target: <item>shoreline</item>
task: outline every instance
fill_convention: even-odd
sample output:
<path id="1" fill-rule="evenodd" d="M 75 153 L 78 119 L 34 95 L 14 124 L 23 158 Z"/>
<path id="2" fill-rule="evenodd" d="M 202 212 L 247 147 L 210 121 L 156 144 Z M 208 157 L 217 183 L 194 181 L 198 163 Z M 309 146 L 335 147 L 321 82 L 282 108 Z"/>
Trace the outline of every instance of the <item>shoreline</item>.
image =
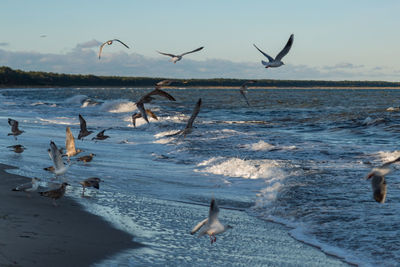
<path id="1" fill-rule="evenodd" d="M 88 212 L 78 203 L 67 196 L 58 200 L 59 207 L 54 207 L 51 200 L 34 192 L 30 198 L 23 192 L 14 192 L 10 190 L 20 184 L 29 182 L 30 178 L 9 173 L 5 170 L 17 168 L 0 163 L 0 200 L 2 204 L 0 208 L 0 229 L 2 237 L 0 241 L 0 266 L 88 266 L 108 259 L 114 255 L 129 250 L 143 246 L 133 241 L 133 236 L 116 228 L 100 217 Z"/>

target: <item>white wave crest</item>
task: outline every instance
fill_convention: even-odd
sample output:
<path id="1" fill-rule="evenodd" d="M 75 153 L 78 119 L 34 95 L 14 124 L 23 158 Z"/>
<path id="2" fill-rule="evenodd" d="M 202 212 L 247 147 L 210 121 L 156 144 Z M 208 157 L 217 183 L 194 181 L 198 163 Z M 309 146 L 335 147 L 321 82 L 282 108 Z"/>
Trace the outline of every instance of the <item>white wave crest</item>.
<path id="1" fill-rule="evenodd" d="M 119 113 L 132 112 L 136 110 L 136 105 L 134 102 L 125 100 L 114 100 L 112 101 L 108 101 L 102 104 L 101 109 L 103 111 L 109 112 L 112 113 Z"/>
<path id="2" fill-rule="evenodd" d="M 292 150 L 296 149 L 296 146 L 276 146 L 268 143 L 262 140 L 259 141 L 259 142 L 251 144 L 248 144 L 244 145 L 244 148 L 254 151 L 263 151 L 278 150 L 276 149 L 283 150 Z"/>
<path id="3" fill-rule="evenodd" d="M 76 95 L 66 99 L 65 102 L 71 104 L 81 104 L 84 100 L 88 98 L 88 96 L 84 95 Z"/>

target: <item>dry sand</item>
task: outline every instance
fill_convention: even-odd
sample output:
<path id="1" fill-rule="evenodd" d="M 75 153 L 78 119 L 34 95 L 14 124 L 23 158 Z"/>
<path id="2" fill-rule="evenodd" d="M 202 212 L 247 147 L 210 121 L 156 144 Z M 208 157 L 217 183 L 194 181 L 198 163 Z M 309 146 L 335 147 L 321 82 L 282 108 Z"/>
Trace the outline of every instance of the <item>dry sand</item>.
<path id="1" fill-rule="evenodd" d="M 5 169 L 14 168 L 0 163 L 0 266 L 87 266 L 100 261 L 126 249 L 140 247 L 138 243 L 133 242 L 133 236 L 115 228 L 101 218 L 83 210 L 81 206 L 73 200 L 67 197 L 58 200 L 59 207 L 53 207 L 51 199 L 41 196 L 37 193 L 33 193 L 30 199 L 25 192 L 14 192 L 10 190 L 20 184 L 30 182 L 28 178 L 7 173 Z"/>

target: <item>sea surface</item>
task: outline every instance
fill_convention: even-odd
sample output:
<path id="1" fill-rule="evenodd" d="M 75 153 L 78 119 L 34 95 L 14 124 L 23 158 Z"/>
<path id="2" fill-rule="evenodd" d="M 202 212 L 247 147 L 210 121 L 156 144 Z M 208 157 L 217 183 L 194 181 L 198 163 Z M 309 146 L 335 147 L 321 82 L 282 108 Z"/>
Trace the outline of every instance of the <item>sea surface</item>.
<path id="1" fill-rule="evenodd" d="M 164 89 L 176 98 L 176 103 L 159 97 L 147 106 L 158 116 L 158 121 L 151 119 L 149 125 L 139 118 L 134 129 L 130 117 L 136 110 L 135 102 L 151 88 L 24 88 L 19 89 L 1 89 L 0 94 L 0 154 L 1 162 L 20 167 L 14 172 L 30 177 L 37 176 L 48 182 L 54 175 L 42 169 L 52 165 L 47 150 L 51 139 L 60 147 L 65 147 L 65 128 L 70 126 L 75 137 L 79 134 L 79 113 L 85 118 L 89 129 L 96 133 L 104 129 L 110 138 L 103 141 L 93 141 L 94 133 L 83 141 L 76 140 L 76 146 L 85 151 L 78 155 L 96 154 L 92 162 L 84 164 L 73 159 L 68 171 L 63 178 L 73 185 L 67 189 L 67 194 L 77 199 L 89 211 L 102 216 L 120 228 L 132 233 L 145 248 L 123 255 L 118 259 L 111 260 L 112 264 L 189 265 L 192 261 L 212 257 L 217 265 L 243 264 L 264 265 L 262 244 L 235 238 L 242 228 L 258 238 L 269 234 L 262 225 L 272 221 L 285 225 L 292 240 L 312 245 L 331 255 L 337 256 L 345 263 L 364 265 L 400 266 L 400 182 L 398 166 L 386 177 L 388 188 L 386 204 L 379 204 L 373 200 L 370 182 L 364 179 L 370 169 L 399 156 L 400 120 L 400 90 L 346 89 L 342 90 L 304 89 L 249 89 L 249 107 L 237 89 L 170 88 Z M 211 246 L 207 237 L 198 238 L 189 234 L 191 227 L 208 215 L 208 206 L 213 195 L 221 208 L 220 220 L 235 227 L 217 238 L 217 243 Z M 198 98 L 202 98 L 202 106 L 192 133 L 186 136 L 168 136 L 184 128 Z M 99 190 L 87 189 L 87 197 L 82 198 L 79 181 L 96 176 L 104 180 Z M 20 129 L 26 131 L 15 140 L 9 135 L 8 117 L 18 120 Z M 7 146 L 21 144 L 27 148 L 22 154 L 13 153 Z M 250 227 L 251 222 L 239 218 L 234 214 L 244 214 L 258 222 Z M 240 242 L 247 243 L 236 253 L 235 246 L 240 246 Z M 239 254 L 248 256 L 247 263 Z M 219 247 L 218 253 L 208 249 Z M 302 265 L 301 261 L 287 264 Z"/>

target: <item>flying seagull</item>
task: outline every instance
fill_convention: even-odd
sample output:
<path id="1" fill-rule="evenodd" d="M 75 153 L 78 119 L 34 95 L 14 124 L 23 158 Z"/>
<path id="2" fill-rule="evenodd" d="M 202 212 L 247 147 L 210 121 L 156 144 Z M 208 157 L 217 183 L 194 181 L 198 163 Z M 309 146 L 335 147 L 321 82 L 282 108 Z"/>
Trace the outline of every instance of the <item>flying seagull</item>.
<path id="1" fill-rule="evenodd" d="M 97 137 L 93 137 L 92 140 L 104 140 L 110 137 L 108 135 L 104 135 L 104 132 L 108 129 L 105 129 L 101 131 L 95 136 Z"/>
<path id="2" fill-rule="evenodd" d="M 152 91 L 141 97 L 137 103 L 136 101 L 136 105 L 140 113 L 147 123 L 149 123 L 146 110 L 145 111 L 144 104 L 146 103 L 150 103 L 154 98 L 151 96 L 158 95 L 159 95 L 168 99 L 168 100 L 175 101 L 176 101 L 174 97 L 166 92 L 160 89 L 157 88 Z"/>
<path id="3" fill-rule="evenodd" d="M 219 209 L 217 205 L 216 201 L 213 197 L 210 204 L 209 214 L 208 218 L 207 218 L 200 222 L 192 229 L 191 233 L 192 235 L 194 234 L 201 229 L 199 233 L 199 237 L 205 235 L 205 234 L 209 235 L 211 243 L 212 244 L 217 241 L 215 235 L 221 233 L 225 232 L 228 229 L 233 228 L 232 226 L 228 225 L 224 225 L 220 223 L 218 219 Z"/>
<path id="4" fill-rule="evenodd" d="M 97 189 L 99 189 L 99 183 L 102 182 L 103 182 L 100 178 L 94 177 L 90 178 L 88 178 L 83 181 L 79 182 L 82 186 L 83 190 L 82 192 L 82 196 L 84 196 L 85 188 L 88 187 L 93 187 Z"/>
<path id="5" fill-rule="evenodd" d="M 156 83 L 156 88 L 160 89 L 160 88 L 164 86 L 168 86 L 174 81 L 172 80 L 163 80 L 161 81 Z"/>
<path id="6" fill-rule="evenodd" d="M 141 118 L 142 118 L 142 114 L 137 112 L 132 115 L 132 123 L 135 128 L 136 126 L 136 119 Z M 152 117 L 153 119 L 158 120 L 158 117 L 149 109 L 145 109 L 146 114 Z"/>
<path id="7" fill-rule="evenodd" d="M 391 172 L 390 165 L 393 163 L 400 161 L 400 157 L 392 161 L 390 161 L 384 164 L 380 167 L 379 168 L 375 168 L 366 176 L 366 180 L 371 179 L 371 185 L 373 193 L 374 200 L 380 203 L 384 203 L 386 198 L 387 189 L 387 185 L 384 176 L 390 173 Z"/>
<path id="8" fill-rule="evenodd" d="M 19 125 L 18 121 L 14 120 L 15 119 L 8 118 L 8 123 L 11 127 L 11 133 L 8 133 L 8 136 L 13 135 L 15 139 L 16 140 L 17 140 L 17 136 L 23 133 L 24 132 L 23 130 L 19 130 L 18 125 Z"/>
<path id="9" fill-rule="evenodd" d="M 93 158 L 95 155 L 94 153 L 90 153 L 89 155 L 82 156 L 77 159 L 79 161 L 83 161 L 85 163 L 90 162 Z"/>
<path id="10" fill-rule="evenodd" d="M 293 43 L 294 36 L 292 33 L 288 41 L 285 46 L 274 59 L 270 56 L 261 50 L 254 44 L 253 44 L 256 49 L 260 52 L 266 57 L 267 57 L 269 62 L 263 61 L 264 60 L 261 61 L 265 68 L 274 67 L 279 67 L 285 64 L 281 61 L 282 59 L 289 51 L 290 50 Z"/>
<path id="11" fill-rule="evenodd" d="M 56 202 L 56 200 L 64 196 L 66 188 L 69 184 L 65 182 L 63 183 L 62 183 L 60 187 L 56 189 L 46 191 L 42 192 L 40 192 L 40 195 L 43 196 L 48 197 L 53 199 L 53 204 L 54 206 L 58 206 Z"/>
<path id="12" fill-rule="evenodd" d="M 171 135 L 168 135 L 169 137 L 177 135 L 184 135 L 185 138 L 186 136 L 186 135 L 192 132 L 193 124 L 193 123 L 197 116 L 200 110 L 202 102 L 201 97 L 197 102 L 195 106 L 191 116 L 188 121 L 186 127 L 182 130 L 178 131 L 178 132 Z"/>
<path id="13" fill-rule="evenodd" d="M 92 131 L 88 131 L 87 129 L 86 122 L 83 117 L 79 114 L 80 126 L 80 131 L 78 137 L 79 141 L 81 138 L 83 141 L 83 138 L 91 134 L 92 133 L 94 132 Z"/>
<path id="14" fill-rule="evenodd" d="M 56 145 L 52 140 L 50 143 L 50 149 L 48 150 L 49 156 L 52 159 L 54 168 L 54 172 L 56 175 L 56 176 L 64 174 L 67 170 L 69 166 L 70 165 L 65 165 L 62 158 L 62 154 L 59 150 Z"/>
<path id="15" fill-rule="evenodd" d="M 121 41 L 117 39 L 112 39 L 114 40 L 109 40 L 105 42 L 102 45 L 101 43 L 99 54 L 99 60 L 101 57 L 101 55 L 103 47 L 107 44 L 107 45 L 111 45 L 114 41 L 116 41 L 120 43 L 125 46 L 125 47 L 129 49 L 129 46 L 128 46 L 124 43 Z"/>
<path id="16" fill-rule="evenodd" d="M 166 53 L 165 53 L 158 51 L 157 52 L 163 55 L 169 56 L 171 57 L 171 61 L 174 63 L 176 63 L 176 62 L 181 60 L 184 55 L 196 52 L 201 50 L 205 47 L 200 47 L 196 49 L 188 52 L 182 53 L 184 54 L 177 55 Z"/>
<path id="17" fill-rule="evenodd" d="M 66 127 L 66 142 L 65 140 L 66 148 L 66 154 L 68 158 L 69 160 L 69 158 L 78 154 L 83 151 L 79 149 L 77 149 L 76 150 L 74 137 L 71 131 L 70 127 Z"/>
<path id="18" fill-rule="evenodd" d="M 253 83 L 257 82 L 254 80 L 249 80 L 251 81 L 247 81 L 241 85 L 240 90 L 241 95 L 243 96 L 248 106 L 250 106 L 249 102 L 246 95 L 247 95 L 248 91 L 247 84 Z"/>
<path id="19" fill-rule="evenodd" d="M 12 189 L 12 191 L 20 191 L 27 192 L 29 195 L 30 197 L 30 192 L 33 192 L 37 190 L 39 186 L 38 181 L 39 183 L 40 179 L 35 177 L 36 178 L 32 178 L 31 182 L 22 184 Z"/>

